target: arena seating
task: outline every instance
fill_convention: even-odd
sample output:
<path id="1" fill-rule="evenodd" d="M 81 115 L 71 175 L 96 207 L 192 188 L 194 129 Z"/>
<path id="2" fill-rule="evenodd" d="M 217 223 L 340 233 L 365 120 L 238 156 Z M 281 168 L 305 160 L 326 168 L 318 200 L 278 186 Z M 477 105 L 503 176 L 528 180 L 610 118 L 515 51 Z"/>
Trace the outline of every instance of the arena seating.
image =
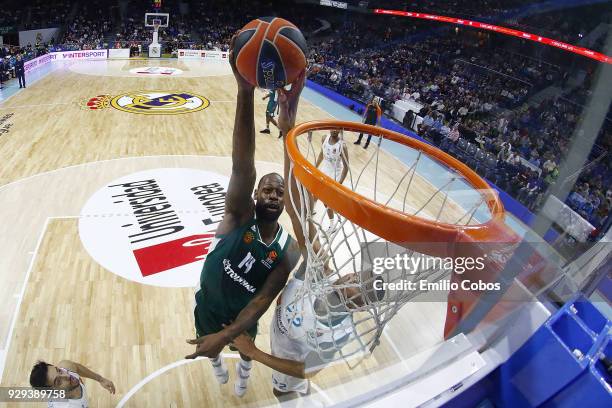
<path id="1" fill-rule="evenodd" d="M 404 18 L 353 13 L 349 19 L 344 11 L 296 3 L 282 16 L 295 22 L 309 38 L 309 78 L 354 100 L 366 103 L 374 96 L 382 98 L 387 115 L 404 122 L 403 113 L 412 110 L 412 123 L 405 123 L 420 135 L 466 163 L 532 210 L 537 210 L 545 200 L 548 187 L 559 180 L 559 166 L 566 156 L 584 104 L 588 101 L 595 64 L 564 55 L 570 62 L 559 61 L 559 51 L 530 53 L 519 40 L 502 38 L 498 35 L 451 27 L 438 23 Z M 35 44 L 23 49 L 6 47 L 0 49 L 3 76 L 10 76 L 16 52 L 24 52 L 30 58 L 58 49 L 90 49 L 114 47 L 145 49 L 151 39 L 150 30 L 143 28 L 143 14 L 151 11 L 149 2 L 130 2 L 122 18 L 111 6 L 58 1 L 48 2 L 37 0 L 24 13 L 18 2 L 10 0 L 0 14 L 2 24 L 17 26 L 63 24 L 63 37 L 55 44 Z M 604 19 L 610 5 L 573 9 L 572 13 L 555 11 L 519 14 L 531 1 L 487 0 L 486 5 L 448 0 L 430 0 L 426 2 L 405 2 L 404 8 L 391 1 L 370 1 L 368 7 L 396 8 L 484 19 L 507 25 L 536 27 L 563 40 L 578 40 L 577 32 L 585 35 Z M 161 11 L 171 13 L 171 25 L 160 35 L 166 54 L 181 48 L 228 50 L 230 37 L 248 20 L 257 16 L 275 14 L 268 2 L 253 1 L 246 16 L 239 0 L 216 2 L 193 1 L 181 9 L 178 1 L 168 0 Z M 576 176 L 577 182 L 566 203 L 597 228 L 603 225 L 612 207 L 612 173 L 610 169 L 609 153 L 612 146 L 611 122 L 609 118 L 604 124 L 585 170 Z M 578 69 L 588 72 L 582 83 L 571 85 L 569 79 Z M 313 37 L 309 34 L 321 25 L 322 18 L 331 26 Z M 536 97 L 550 87 L 560 90 L 553 96 Z"/>

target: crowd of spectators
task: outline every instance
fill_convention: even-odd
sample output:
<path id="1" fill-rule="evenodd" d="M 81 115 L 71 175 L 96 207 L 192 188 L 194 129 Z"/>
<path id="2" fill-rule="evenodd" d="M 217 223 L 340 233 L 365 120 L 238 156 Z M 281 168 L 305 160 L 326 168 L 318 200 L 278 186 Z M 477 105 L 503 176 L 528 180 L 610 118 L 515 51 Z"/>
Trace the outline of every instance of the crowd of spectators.
<path id="1" fill-rule="evenodd" d="M 29 17 L 26 21 L 23 28 L 27 30 L 34 29 L 43 28 L 60 27 L 67 21 L 69 13 L 74 6 L 74 2 L 63 0 L 35 0 L 33 5 L 29 7 Z"/>
<path id="2" fill-rule="evenodd" d="M 566 156 L 582 107 L 589 96 L 590 78 L 581 86 L 569 90 L 561 97 L 548 98 L 536 104 L 529 103 L 532 96 L 550 85 L 564 82 L 568 75 L 564 68 L 501 47 L 486 34 L 470 30 L 441 28 L 439 24 L 396 17 L 373 18 L 366 15 L 337 18 L 321 38 L 310 38 L 309 75 L 311 79 L 355 100 L 368 103 L 375 95 L 384 101 L 383 107 L 389 112 L 394 102 L 401 99 L 413 100 L 424 107 L 418 114 L 424 119 L 415 131 L 468 163 L 532 210 L 536 210 L 543 202 L 549 187 L 558 181 L 560 163 Z M 165 52 L 174 52 L 180 48 L 227 50 L 232 35 L 247 21 L 258 16 L 276 14 L 272 3 L 254 2 L 246 14 L 239 0 L 209 3 L 201 1 L 189 3 L 189 10 L 180 10 L 177 2 L 166 2 L 173 17 L 170 27 L 159 32 Z M 151 40 L 151 29 L 143 26 L 142 17 L 148 9 L 140 3 L 132 2 L 122 20 L 112 22 L 112 13 L 100 7 L 83 5 L 66 27 L 59 43 L 62 49 L 131 48 L 142 52 Z M 612 178 L 608 159 L 601 160 L 612 146 L 608 120 L 589 159 L 596 162 L 576 178 L 579 180 L 566 203 L 595 226 L 600 227 L 610 211 Z M 404 9 L 473 13 L 484 9 L 481 3 L 473 10 L 456 0 L 433 0 L 417 4 L 403 2 Z M 323 24 L 316 17 L 321 9 L 296 6 L 282 15 L 297 24 L 307 34 Z M 16 52 L 24 52 L 27 59 L 45 52 L 49 44 L 36 44 L 21 50 L 0 50 L 3 76 L 10 75 Z M 505 13 L 512 7 L 528 6 L 526 1 L 487 0 L 486 14 Z M 37 2 L 30 17 L 46 14 L 41 2 Z M 368 7 L 389 7 L 383 2 L 370 1 Z M 551 17 L 531 20 L 538 22 L 555 22 L 555 13 Z M 68 8 L 61 8 L 62 1 L 58 0 L 59 14 L 66 15 Z M 483 11 L 474 16 L 484 17 Z"/>
<path id="3" fill-rule="evenodd" d="M 417 26 L 407 27 L 416 34 L 406 36 L 405 30 L 399 39 L 393 35 L 388 36 L 386 28 L 372 29 L 370 33 L 362 33 L 363 27 L 357 25 L 342 28 L 341 35 L 334 35 L 311 47 L 309 58 L 312 78 L 362 102 L 368 101 L 375 95 L 384 98 L 388 106 L 396 100 L 410 98 L 435 107 L 450 120 L 471 113 L 478 117 L 496 112 L 501 108 L 512 108 L 525 101 L 528 96 L 557 80 L 561 76 L 560 67 L 519 55 L 501 52 L 493 46 L 492 42 L 482 41 L 473 33 L 430 36 L 425 39 L 412 40 L 420 31 Z"/>
<path id="4" fill-rule="evenodd" d="M 0 7 L 0 27 L 17 27 L 22 23 L 23 19 L 24 10 L 19 8 Z"/>
<path id="5" fill-rule="evenodd" d="M 35 0 L 27 2 L 16 0 L 4 0 L 0 9 L 0 27 L 9 27 L 20 30 L 28 30 L 44 28 L 60 27 L 66 22 L 69 14 L 75 3 L 67 0 Z"/>
<path id="6" fill-rule="evenodd" d="M 335 35 L 312 47 L 310 54 L 310 78 L 355 100 L 366 102 L 375 96 L 384 98 L 388 113 L 392 103 L 399 99 L 412 99 L 425 105 L 420 114 L 424 119 L 417 132 L 466 162 L 533 211 L 542 205 L 550 186 L 558 181 L 560 161 L 566 157 L 582 106 L 572 101 L 572 95 L 580 95 L 582 103 L 588 95 L 589 81 L 565 96 L 546 99 L 535 106 L 526 103 L 532 95 L 550 85 L 559 83 L 565 71 L 561 67 L 495 48 L 489 43 L 469 36 L 465 37 L 452 32 L 418 41 L 410 41 L 410 35 L 402 40 L 371 35 L 365 45 L 359 36 L 364 34 L 345 26 L 341 35 Z M 603 186 L 612 186 L 612 172 L 605 161 L 579 177 L 582 184 L 596 174 L 597 186 L 592 185 L 587 196 L 583 197 L 583 191 L 574 191 L 567 203 L 596 227 L 601 226 L 611 208 L 610 193 Z M 607 126 L 601 133 L 590 160 L 609 151 L 610 130 Z M 344 41 L 349 36 L 354 41 Z"/>
<path id="7" fill-rule="evenodd" d="M 111 32 L 112 26 L 108 11 L 100 7 L 94 7 L 90 5 L 84 5 L 84 7 L 74 19 L 66 28 L 62 40 L 59 42 L 65 50 L 72 50 L 100 49 L 107 48 L 108 44 L 105 41 L 106 36 Z"/>
<path id="8" fill-rule="evenodd" d="M 195 36 L 198 40 L 192 44 L 191 48 L 228 51 L 230 39 L 246 22 L 261 16 L 272 16 L 281 14 L 284 18 L 288 19 L 298 26 L 303 32 L 307 33 L 319 27 L 321 23 L 315 18 L 316 13 L 303 12 L 310 6 L 295 4 L 290 9 L 280 10 L 273 3 L 256 1 L 250 3 L 246 10 L 241 0 L 228 0 L 224 2 L 216 2 L 212 3 L 203 1 L 193 3 L 189 14 L 184 17 L 187 25 L 193 28 Z M 320 9 L 309 8 L 320 12 Z"/>

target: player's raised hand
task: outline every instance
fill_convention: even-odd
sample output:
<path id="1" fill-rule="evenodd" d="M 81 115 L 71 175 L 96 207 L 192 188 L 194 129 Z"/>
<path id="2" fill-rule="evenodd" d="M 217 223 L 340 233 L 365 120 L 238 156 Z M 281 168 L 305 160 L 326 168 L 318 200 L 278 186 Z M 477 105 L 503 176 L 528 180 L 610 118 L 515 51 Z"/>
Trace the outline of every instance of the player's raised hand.
<path id="1" fill-rule="evenodd" d="M 109 380 L 104 378 L 101 378 L 99 382 L 101 386 L 107 390 L 112 394 L 115 394 L 115 387 L 112 381 Z"/>
<path id="2" fill-rule="evenodd" d="M 240 90 L 252 91 L 255 87 L 247 81 L 242 76 L 237 70 L 235 58 L 234 53 L 234 46 L 237 33 L 232 37 L 230 44 L 229 61 L 239 89 Z"/>
<path id="3" fill-rule="evenodd" d="M 278 125 L 284 136 L 295 124 L 299 99 L 305 83 L 305 70 L 301 72 L 301 73 L 291 85 L 291 90 L 279 89 L 279 96 L 278 98 L 280 110 Z"/>
<path id="4" fill-rule="evenodd" d="M 256 347 L 252 338 L 248 334 L 243 332 L 243 333 L 236 337 L 232 342 L 233 346 L 238 349 L 241 354 L 247 357 L 252 358 L 252 354 Z"/>
<path id="5" fill-rule="evenodd" d="M 202 356 L 210 358 L 214 358 L 220 354 L 222 350 L 228 343 L 227 339 L 223 334 L 219 333 L 216 333 L 208 335 L 202 336 L 196 339 L 188 340 L 187 341 L 188 344 L 196 345 L 196 349 L 195 353 L 186 356 L 185 359 L 194 359 L 199 356 Z"/>

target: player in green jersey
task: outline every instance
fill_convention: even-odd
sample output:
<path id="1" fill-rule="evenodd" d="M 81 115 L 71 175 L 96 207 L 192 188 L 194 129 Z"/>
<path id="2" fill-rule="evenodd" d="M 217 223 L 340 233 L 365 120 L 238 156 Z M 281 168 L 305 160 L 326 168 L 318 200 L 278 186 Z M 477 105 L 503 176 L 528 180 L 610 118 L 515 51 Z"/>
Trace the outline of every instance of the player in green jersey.
<path id="1" fill-rule="evenodd" d="M 260 133 L 269 134 L 270 130 L 269 126 L 271 122 L 273 125 L 280 129 L 280 128 L 277 122 L 274 118 L 276 114 L 278 103 L 276 99 L 276 91 L 270 90 L 267 95 L 262 98 L 262 100 L 268 99 L 268 103 L 266 109 L 266 128 L 260 131 Z M 283 134 L 281 130 L 278 137 L 281 138 Z"/>
<path id="2" fill-rule="evenodd" d="M 289 275 L 298 263 L 301 253 L 298 245 L 278 223 L 278 219 L 283 212 L 286 192 L 283 177 L 276 173 L 266 174 L 261 178 L 253 195 L 256 178 L 254 161 L 255 149 L 254 108 L 254 87 L 241 77 L 235 66 L 231 52 L 230 61 L 238 87 L 237 103 L 233 135 L 232 172 L 226 197 L 224 217 L 217 230 L 215 240 L 205 261 L 200 280 L 200 287 L 195 296 L 196 304 L 194 314 L 197 339 L 187 341 L 196 346 L 195 352 L 185 358 L 207 357 L 211 360 L 215 375 L 221 384 L 228 381 L 228 371 L 220 354 L 223 348 L 242 332 L 248 332 L 253 338 L 257 330 L 257 322 L 286 284 Z M 279 125 L 287 130 L 294 126 L 299 97 L 304 85 L 304 74 L 286 91 L 282 90 L 284 107 L 279 118 Z M 251 368 L 251 360 L 242 355 L 237 367 L 238 378 L 233 389 L 238 396 L 244 395 Z"/>

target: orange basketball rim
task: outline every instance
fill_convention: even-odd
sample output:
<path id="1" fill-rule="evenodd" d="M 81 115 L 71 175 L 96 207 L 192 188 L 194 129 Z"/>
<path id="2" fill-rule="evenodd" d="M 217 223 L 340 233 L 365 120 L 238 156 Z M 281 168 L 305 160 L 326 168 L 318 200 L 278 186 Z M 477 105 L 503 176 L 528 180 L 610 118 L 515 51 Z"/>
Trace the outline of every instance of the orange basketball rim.
<path id="1" fill-rule="evenodd" d="M 328 120 L 303 123 L 296 126 L 288 133 L 286 141 L 288 155 L 293 163 L 293 173 L 296 179 L 312 194 L 328 206 L 349 220 L 383 239 L 428 255 L 442 257 L 479 256 L 495 247 L 502 248 L 518 243 L 521 239 L 504 224 L 505 210 L 497 192 L 483 179 L 465 164 L 439 149 L 416 139 L 382 128 L 355 122 Z M 319 170 L 301 154 L 296 137 L 312 131 L 333 130 L 331 129 L 359 132 L 380 136 L 389 140 L 419 151 L 441 163 L 464 177 L 465 181 L 480 193 L 491 214 L 491 219 L 486 222 L 468 225 L 454 225 L 405 213 L 367 198 L 336 182 Z M 460 289 L 449 294 L 445 335 L 452 333 L 460 320 L 471 311 L 479 295 Z M 471 274 L 470 278 L 493 282 L 505 265 L 491 259 L 482 272 Z M 453 281 L 461 281 L 461 275 L 452 274 Z M 431 245 L 431 243 L 447 243 L 447 245 Z"/>

